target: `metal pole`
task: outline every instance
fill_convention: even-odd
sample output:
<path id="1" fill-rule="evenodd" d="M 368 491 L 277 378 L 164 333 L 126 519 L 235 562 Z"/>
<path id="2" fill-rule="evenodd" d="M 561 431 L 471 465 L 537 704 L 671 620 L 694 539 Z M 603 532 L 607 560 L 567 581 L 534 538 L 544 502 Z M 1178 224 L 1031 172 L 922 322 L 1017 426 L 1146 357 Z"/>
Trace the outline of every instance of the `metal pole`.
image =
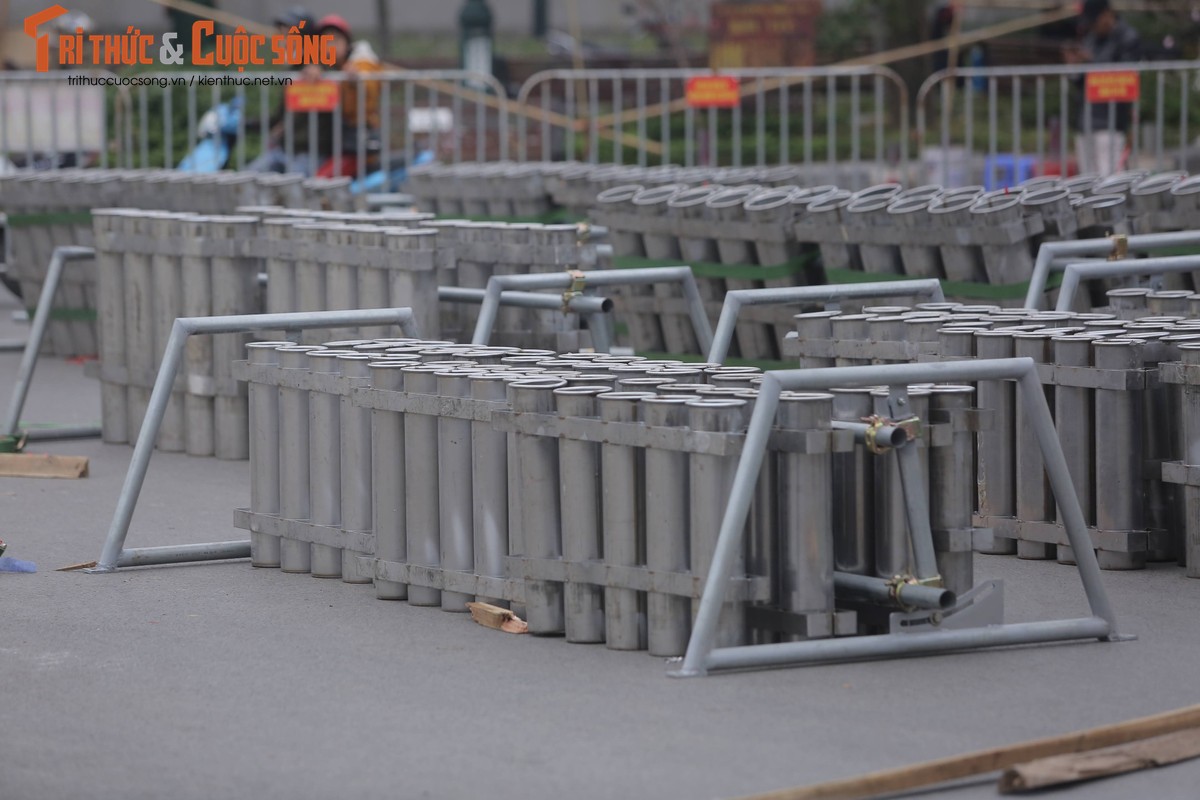
<path id="1" fill-rule="evenodd" d="M 861 298 L 902 297 L 912 296 L 927 297 L 929 302 L 945 302 L 940 282 L 936 279 L 916 280 L 875 282 L 860 284 L 836 284 L 817 286 L 733 290 L 726 292 L 722 309 L 707 360 L 716 363 L 723 363 L 727 356 L 741 308 L 747 306 L 769 305 L 812 302 L 828 303 L 832 301 Z"/>
<path id="2" fill-rule="evenodd" d="M 20 418 L 36 366 L 39 353 L 49 320 L 54 296 L 60 282 L 65 265 L 70 261 L 94 258 L 95 250 L 89 247 L 60 246 L 55 248 L 51 257 L 46 276 L 34 315 L 29 336 L 24 349 L 6 416 L 0 434 L 8 436 L 15 436 L 19 428 Z"/>
<path id="3" fill-rule="evenodd" d="M 653 284 L 663 282 L 678 282 L 683 284 L 684 296 L 695 333 L 703 353 L 711 349 L 713 334 L 691 267 L 663 267 L 641 269 L 588 271 L 583 279 L 588 287 L 600 286 Z M 494 276 L 488 280 L 485 300 L 481 306 L 472 341 L 476 345 L 487 345 L 496 322 L 500 296 L 505 289 L 525 290 L 534 289 L 570 289 L 578 279 L 570 273 L 558 273 Z"/>
<path id="4" fill-rule="evenodd" d="M 553 295 L 530 292 L 506 291 L 501 294 L 499 305 L 530 309 L 561 311 L 564 306 L 563 298 Z M 582 314 L 592 314 L 609 313 L 613 310 L 614 304 L 611 298 L 588 295 L 578 295 L 569 298 L 566 302 L 566 308 L 575 313 Z M 443 302 L 471 304 L 482 304 L 485 300 L 485 290 L 452 286 L 438 286 L 438 301 Z"/>
<path id="5" fill-rule="evenodd" d="M 1123 260 L 1104 262 L 1075 262 L 1066 266 L 1057 304 L 1056 311 L 1070 311 L 1081 280 L 1190 272 L 1200 268 L 1200 255 Z"/>
<path id="6" fill-rule="evenodd" d="M 929 586 L 914 582 L 898 581 L 877 577 L 838 572 L 832 574 L 832 583 L 839 591 L 879 604 L 901 605 L 927 609 L 947 609 L 953 607 L 957 599 L 955 593 L 945 587 Z"/>
<path id="7" fill-rule="evenodd" d="M 1135 235 L 1122 238 L 1125 245 L 1120 245 L 1121 237 L 1112 237 L 1088 240 L 1044 242 L 1039 248 L 1024 305 L 1025 309 L 1039 309 L 1051 269 L 1063 269 L 1065 259 L 1092 256 L 1107 256 L 1118 251 L 1118 247 L 1124 246 L 1128 252 L 1140 253 L 1186 246 L 1200 245 L 1200 231 L 1175 232 Z"/>
<path id="8" fill-rule="evenodd" d="M 722 649 L 713 651 L 706 662 L 707 669 L 718 670 L 774 666 L 802 663 L 811 664 L 954 652 L 982 648 L 1089 639 L 1104 639 L 1110 631 L 1109 623 L 1100 617 L 1022 623 L 957 630 L 947 630 L 886 636 L 867 636 Z"/>
<path id="9" fill-rule="evenodd" d="M 243 316 L 200 318 L 181 318 L 176 321 L 156 378 L 148 409 L 142 424 L 131 461 L 97 567 L 90 572 L 113 572 L 122 553 L 133 553 L 137 550 L 123 550 L 129 526 L 145 478 L 157 433 L 171 389 L 177 376 L 185 343 L 189 335 L 204 334 L 335 327 L 346 324 L 399 324 L 407 335 L 414 337 L 417 333 L 410 309 L 380 309 L 365 311 L 247 315 Z"/>

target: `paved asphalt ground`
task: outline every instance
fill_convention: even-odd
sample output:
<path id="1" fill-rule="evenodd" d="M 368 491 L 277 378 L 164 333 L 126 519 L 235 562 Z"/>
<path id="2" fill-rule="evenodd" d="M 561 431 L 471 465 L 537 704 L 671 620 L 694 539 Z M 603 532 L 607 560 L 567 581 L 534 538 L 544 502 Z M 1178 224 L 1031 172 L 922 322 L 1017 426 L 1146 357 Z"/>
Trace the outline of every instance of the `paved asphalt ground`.
<path id="1" fill-rule="evenodd" d="M 7 800 L 185 798 L 554 798 L 720 798 L 825 780 L 1130 718 L 1200 702 L 1200 584 L 1172 566 L 1104 576 L 1124 630 L 1140 637 L 1135 643 L 1061 645 L 872 663 L 777 670 L 689 680 L 668 679 L 664 662 L 649 656 L 485 630 L 461 615 L 375 600 L 370 588 L 251 568 L 244 562 L 138 569 L 103 576 L 52 571 L 97 556 L 132 451 L 93 440 L 38 444 L 34 450 L 90 456 L 91 476 L 79 481 L 0 479 L 0 537 L 10 542 L 9 555 L 38 562 L 36 575 L 0 574 L 0 798 Z M 231 509 L 248 503 L 247 464 L 156 453 L 129 544 L 186 543 L 234 538 Z M 1084 613 L 1083 594 L 1070 567 L 979 556 L 979 575 L 1006 579 L 1010 620 Z M 78 366 L 47 358 L 40 366 L 25 417 L 30 422 L 83 423 L 98 420 L 99 391 Z M 1200 798 L 1199 761 L 1054 793 L 1064 798 Z M 985 780 L 912 797 L 993 798 L 994 782 Z M 20 356 L 0 352 L 0 400 L 6 401 Z M 7 296 L 0 300 L 0 338 L 22 335 L 10 315 L 17 305 Z"/>

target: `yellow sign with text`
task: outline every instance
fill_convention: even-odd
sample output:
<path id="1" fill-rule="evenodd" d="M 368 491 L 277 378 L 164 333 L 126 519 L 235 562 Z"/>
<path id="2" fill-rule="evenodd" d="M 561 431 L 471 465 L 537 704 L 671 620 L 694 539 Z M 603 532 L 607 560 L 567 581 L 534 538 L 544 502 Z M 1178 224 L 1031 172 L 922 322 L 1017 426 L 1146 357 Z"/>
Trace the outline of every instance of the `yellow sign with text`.
<path id="1" fill-rule="evenodd" d="M 686 99 L 689 106 L 693 108 L 734 108 L 740 103 L 739 82 L 737 78 L 726 76 L 701 76 L 689 79 L 686 88 Z"/>
<path id="2" fill-rule="evenodd" d="M 339 100 L 339 87 L 337 83 L 332 81 L 313 81 L 309 82 L 297 82 L 285 87 L 285 105 L 287 110 L 294 113 L 311 112 L 327 112 L 332 111 L 337 107 Z"/>
<path id="3" fill-rule="evenodd" d="M 1111 102 L 1130 103 L 1138 101 L 1140 93 L 1140 77 L 1138 72 L 1133 71 L 1090 72 L 1086 78 L 1086 97 L 1088 103 L 1107 103 Z"/>

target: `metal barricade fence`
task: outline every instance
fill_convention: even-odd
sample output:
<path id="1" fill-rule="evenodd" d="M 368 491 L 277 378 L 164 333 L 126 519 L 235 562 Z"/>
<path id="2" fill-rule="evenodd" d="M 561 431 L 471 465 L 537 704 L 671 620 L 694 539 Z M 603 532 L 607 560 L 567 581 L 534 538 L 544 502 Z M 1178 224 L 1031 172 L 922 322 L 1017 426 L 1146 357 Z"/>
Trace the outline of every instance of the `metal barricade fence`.
<path id="1" fill-rule="evenodd" d="M 28 168 L 40 162 L 54 168 L 62 166 L 84 166 L 86 156 L 97 155 L 100 167 L 108 167 L 110 154 L 107 144 L 118 131 L 117 122 L 127 110 L 127 99 L 121 91 L 112 92 L 103 86 L 74 86 L 67 82 L 68 73 L 0 72 L 0 173 L 4 170 L 5 160 Z M 112 72 L 90 71 L 70 75 L 117 79 Z"/>
<path id="2" fill-rule="evenodd" d="M 727 109 L 694 109 L 686 99 L 690 79 L 715 75 L 703 69 L 598 69 L 541 71 L 528 79 L 520 90 L 515 103 L 519 160 L 571 160 L 622 163 L 628 158 L 643 167 L 651 163 L 679 163 L 692 166 L 844 163 L 908 161 L 908 92 L 898 74 L 882 66 L 721 70 L 719 76 L 737 79 L 740 102 Z"/>
<path id="3" fill-rule="evenodd" d="M 982 183 L 989 188 L 1007 188 L 1037 175 L 1065 175 L 1076 150 L 1075 135 L 1125 131 L 1127 140 L 1116 155 L 1114 172 L 1136 163 L 1148 169 L 1186 168 L 1190 131 L 1200 131 L 1200 103 L 1192 103 L 1189 96 L 1200 77 L 1196 62 L 1166 62 L 945 69 L 930 76 L 918 90 L 916 102 L 917 138 L 931 181 L 947 186 Z M 1090 76 L 1135 72 L 1137 84 L 1126 88 L 1138 98 L 1128 105 L 1116 102 L 1088 103 L 1086 87 Z"/>
<path id="4" fill-rule="evenodd" d="M 408 165 L 425 149 L 444 162 L 505 160 L 509 151 L 509 104 L 502 85 L 491 76 L 457 70 L 430 71 L 325 72 L 321 80 L 355 84 L 355 119 L 345 119 L 340 103 L 331 114 L 332 120 L 322 120 L 318 111 L 292 112 L 284 104 L 285 81 L 299 81 L 299 73 L 156 72 L 124 77 L 105 72 L 39 74 L 22 72 L 0 76 L 0 157 L 14 157 L 22 165 L 60 166 L 63 155 L 74 155 L 76 164 L 83 165 L 87 156 L 95 156 L 99 165 L 129 168 L 176 168 L 201 140 L 205 114 L 227 103 L 233 106 L 227 167 L 243 169 L 274 144 L 289 165 L 306 156 L 314 172 L 329 155 L 318 151 L 318 129 L 329 129 L 331 153 L 356 157 L 358 179 L 401 156 Z M 116 83 L 109 86 L 71 85 L 69 77 L 99 78 Z M 367 97 L 377 93 L 378 128 L 369 123 Z M 342 163 L 333 158 L 333 177 L 342 177 Z M 467 84 L 486 86 L 483 92 Z"/>

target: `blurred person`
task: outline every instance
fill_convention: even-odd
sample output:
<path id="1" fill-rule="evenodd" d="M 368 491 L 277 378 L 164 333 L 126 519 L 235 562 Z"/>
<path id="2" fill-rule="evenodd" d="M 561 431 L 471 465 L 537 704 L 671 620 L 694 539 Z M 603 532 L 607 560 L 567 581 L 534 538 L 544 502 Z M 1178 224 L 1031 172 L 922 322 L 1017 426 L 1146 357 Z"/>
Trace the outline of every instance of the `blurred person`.
<path id="1" fill-rule="evenodd" d="M 335 116 L 334 112 L 311 112 L 316 122 L 314 139 L 310 125 L 310 111 L 291 114 L 292 158 L 288 159 L 285 146 L 286 111 L 281 107 L 272 119 L 270 146 L 246 168 L 253 171 L 298 172 L 312 177 L 325 169 L 332 175 Z M 276 19 L 276 24 L 298 25 L 300 19 L 305 19 L 305 31 L 310 35 L 331 35 L 334 49 L 334 62 L 330 70 L 347 73 L 349 79 L 339 82 L 339 104 L 341 111 L 342 151 L 356 152 L 358 113 L 358 75 L 382 70 L 382 65 L 367 42 L 352 43 L 351 29 L 345 19 L 338 15 L 327 15 L 311 26 L 303 9 L 295 8 Z M 368 81 L 365 87 L 365 119 L 368 132 L 379 128 L 379 104 L 380 86 L 378 81 Z M 319 81 L 325 74 L 320 63 L 296 66 L 301 72 L 298 81 Z M 343 168 L 343 174 L 354 172 Z"/>
<path id="2" fill-rule="evenodd" d="M 946 38 L 950 35 L 954 25 L 955 10 L 950 3 L 943 3 L 935 10 L 930 29 L 930 40 L 934 41 Z M 949 65 L 949 50 L 944 48 L 936 51 L 932 54 L 932 71 L 936 73 L 947 69 Z"/>
<path id="3" fill-rule="evenodd" d="M 377 135 L 380 125 L 379 111 L 381 87 L 380 81 L 364 80 L 362 76 L 383 71 L 383 65 L 367 41 L 354 42 L 349 23 L 341 15 L 331 14 L 322 18 L 317 24 L 317 35 L 331 35 L 335 52 L 335 62 L 332 69 L 343 72 L 347 77 L 340 82 L 339 93 L 341 140 L 341 152 L 334 152 L 334 129 L 338 122 L 333 112 L 318 114 L 318 154 L 323 164 L 316 172 L 321 176 L 354 174 L 358 166 L 356 157 L 360 117 L 360 81 L 365 85 L 361 92 L 363 101 L 362 118 L 367 139 Z M 311 80 L 320 80 L 322 73 L 320 65 L 306 65 L 303 76 Z"/>
<path id="4" fill-rule="evenodd" d="M 1118 171 L 1125 157 L 1127 134 L 1132 121 L 1132 103 L 1115 103 L 1115 120 L 1110 128 L 1110 103 L 1089 103 L 1085 101 L 1078 124 L 1080 133 L 1076 137 L 1076 154 L 1079 171 L 1086 174 L 1110 175 Z M 1082 28 L 1086 33 L 1080 47 L 1069 48 L 1065 53 L 1065 60 L 1070 64 L 1132 63 L 1142 59 L 1142 50 L 1140 38 L 1137 32 L 1115 13 L 1109 0 L 1085 0 L 1082 9 Z"/>

